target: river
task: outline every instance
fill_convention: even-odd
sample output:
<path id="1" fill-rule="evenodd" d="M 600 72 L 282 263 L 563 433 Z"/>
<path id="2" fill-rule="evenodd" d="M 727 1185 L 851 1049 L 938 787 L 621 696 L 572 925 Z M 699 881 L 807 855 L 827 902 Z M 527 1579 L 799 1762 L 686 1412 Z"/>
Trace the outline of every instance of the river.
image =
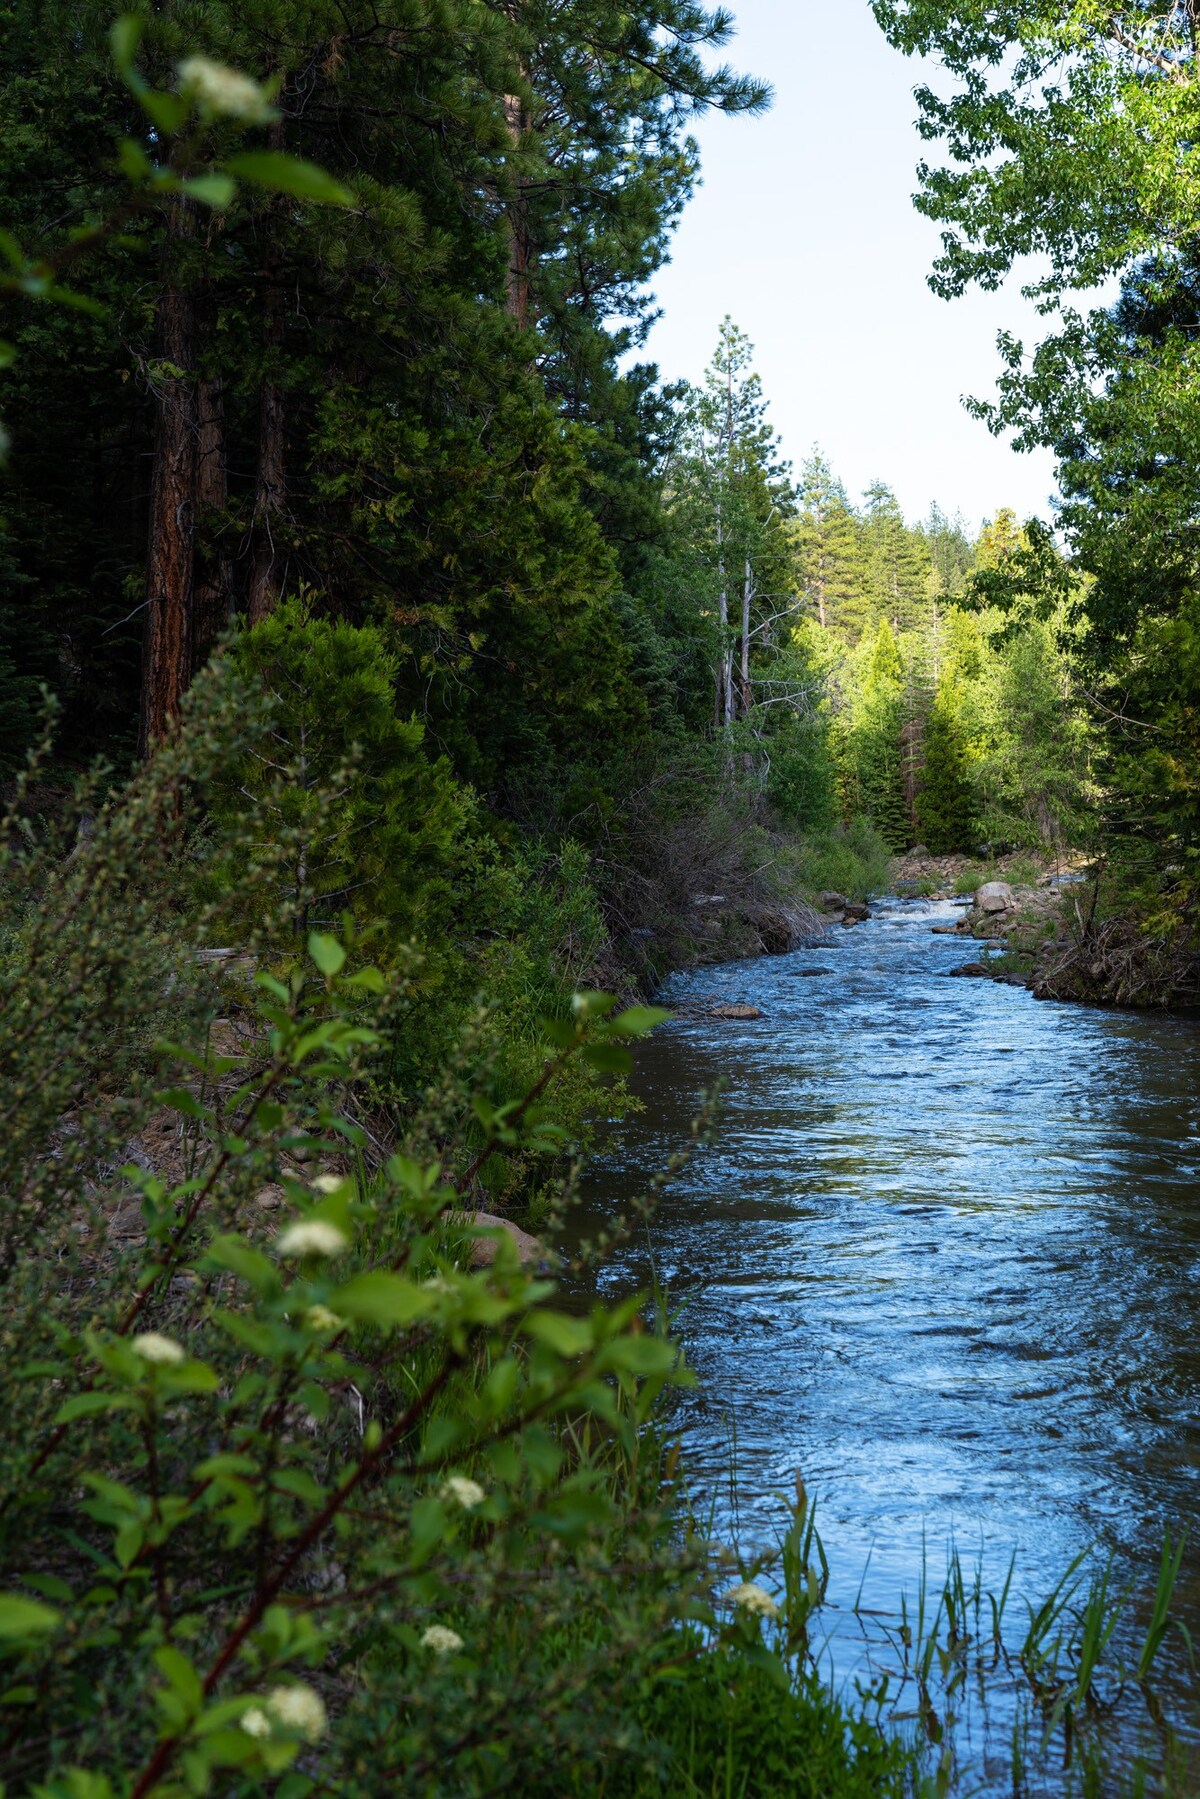
<path id="1" fill-rule="evenodd" d="M 699 1156 L 664 1199 L 651 1230 L 605 1276 L 621 1288 L 655 1273 L 668 1288 L 697 1384 L 676 1410 L 698 1509 L 715 1508 L 718 1533 L 751 1546 L 772 1536 L 797 1472 L 815 1496 L 831 1569 L 823 1658 L 836 1683 L 879 1673 L 865 1617 L 914 1603 L 924 1553 L 939 1583 L 951 1541 L 997 1590 L 1015 1552 L 1014 1591 L 1039 1600 L 1089 1542 L 1115 1550 L 1118 1568 L 1152 1589 L 1164 1528 L 1193 1520 L 1200 1488 L 1200 1031 L 1194 1021 L 1035 1002 L 1022 988 L 947 976 L 969 951 L 930 927 L 959 915 L 952 902 L 887 900 L 855 930 L 835 927 L 827 947 L 680 974 L 667 983 L 662 1002 L 682 1011 L 640 1051 L 636 1087 L 644 1106 L 601 1171 L 610 1201 L 633 1189 L 686 1134 L 698 1091 L 722 1080 L 728 1088 L 717 1147 Z M 1188 1551 L 1176 1598 L 1200 1645 L 1200 1554 Z M 709 1003 L 756 1005 L 764 1018 L 741 1023 L 704 1016 Z M 1003 1749 L 978 1754 L 975 1770 L 1002 1791 Z M 1176 1682 L 1175 1706 L 1194 1703 Z"/>

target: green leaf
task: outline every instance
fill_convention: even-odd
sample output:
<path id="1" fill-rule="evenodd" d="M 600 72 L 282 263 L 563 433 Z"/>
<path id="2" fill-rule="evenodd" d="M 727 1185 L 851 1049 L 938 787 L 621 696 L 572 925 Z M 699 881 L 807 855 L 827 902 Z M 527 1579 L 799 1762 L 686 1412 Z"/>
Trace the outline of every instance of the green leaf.
<path id="1" fill-rule="evenodd" d="M 632 1336 L 614 1338 L 604 1347 L 603 1357 L 605 1364 L 620 1372 L 642 1376 L 669 1375 L 679 1363 L 679 1352 L 673 1344 L 661 1338 L 646 1335 Z"/>
<path id="2" fill-rule="evenodd" d="M 16 347 L 6 340 L 0 340 L 0 370 L 10 367 L 16 359 Z"/>
<path id="3" fill-rule="evenodd" d="M 205 1109 L 190 1090 L 181 1087 L 164 1091 L 160 1096 L 162 1105 L 193 1119 L 203 1119 L 206 1115 Z"/>
<path id="4" fill-rule="evenodd" d="M 234 1273 L 249 1284 L 261 1298 L 276 1293 L 280 1286 L 280 1278 L 277 1268 L 268 1258 L 241 1239 L 231 1234 L 216 1237 L 209 1247 L 206 1263 Z"/>
<path id="5" fill-rule="evenodd" d="M 585 1046 L 582 1053 L 585 1061 L 592 1067 L 601 1072 L 628 1075 L 632 1070 L 633 1062 L 629 1052 L 612 1044 L 600 1042 Z"/>
<path id="6" fill-rule="evenodd" d="M 357 1275 L 330 1296 L 329 1307 L 339 1315 L 384 1327 L 405 1326 L 428 1315 L 438 1302 L 438 1294 L 390 1272 L 372 1271 Z"/>
<path id="7" fill-rule="evenodd" d="M 176 95 L 150 90 L 139 83 L 134 89 L 143 108 L 153 123 L 164 136 L 174 136 L 184 121 L 187 111 L 186 103 Z"/>
<path id="8" fill-rule="evenodd" d="M 48 1635 L 57 1630 L 62 1622 L 61 1613 L 53 1608 L 19 1594 L 0 1594 L 0 1639 L 9 1641 L 36 1638 Z"/>
<path id="9" fill-rule="evenodd" d="M 141 40 L 143 29 L 143 22 L 137 15 L 125 14 L 116 19 L 110 30 L 109 39 L 110 50 L 114 61 L 120 69 L 127 68 L 133 61 Z"/>
<path id="10" fill-rule="evenodd" d="M 66 1424 L 79 1418 L 125 1407 L 134 1403 L 130 1395 L 93 1391 L 76 1395 L 64 1402 L 55 1415 L 55 1424 Z"/>
<path id="11" fill-rule="evenodd" d="M 546 1344 L 558 1354 L 573 1359 L 587 1352 L 593 1346 L 594 1336 L 592 1323 L 564 1314 L 546 1310 L 532 1313 L 525 1321 L 524 1328 L 528 1335 Z"/>
<path id="12" fill-rule="evenodd" d="M 137 181 L 147 178 L 152 172 L 152 164 L 143 146 L 135 140 L 126 138 L 122 141 L 118 149 L 118 159 L 122 172 L 131 180 Z"/>
<path id="13" fill-rule="evenodd" d="M 615 996 L 601 992 L 578 992 L 573 995 L 572 1006 L 576 1016 L 592 1020 L 606 1017 L 613 1009 L 617 1002 Z"/>
<path id="14" fill-rule="evenodd" d="M 331 979 L 339 973 L 346 960 L 346 952 L 342 944 L 335 938 L 329 935 L 315 932 L 309 934 L 307 945 L 309 955 L 321 973 Z"/>
<path id="15" fill-rule="evenodd" d="M 633 1006 L 623 1011 L 610 1021 L 606 1028 L 610 1034 L 634 1037 L 642 1037 L 671 1018 L 671 1012 L 661 1008 L 642 1006 Z"/>
<path id="16" fill-rule="evenodd" d="M 214 173 L 189 178 L 182 183 L 181 190 L 186 196 L 218 211 L 226 210 L 234 199 L 237 189 L 236 183 L 229 176 Z"/>
<path id="17" fill-rule="evenodd" d="M 269 189 L 316 203 L 350 207 L 356 203 L 353 194 L 326 171 L 314 164 L 278 151 L 265 150 L 241 153 L 229 158 L 226 166 L 236 176 Z"/>
<path id="18" fill-rule="evenodd" d="M 192 1716 L 199 1712 L 203 1704 L 203 1688 L 199 1677 L 191 1661 L 172 1645 L 163 1645 L 156 1650 L 154 1659 L 160 1671 L 184 1705 L 187 1715 Z"/>

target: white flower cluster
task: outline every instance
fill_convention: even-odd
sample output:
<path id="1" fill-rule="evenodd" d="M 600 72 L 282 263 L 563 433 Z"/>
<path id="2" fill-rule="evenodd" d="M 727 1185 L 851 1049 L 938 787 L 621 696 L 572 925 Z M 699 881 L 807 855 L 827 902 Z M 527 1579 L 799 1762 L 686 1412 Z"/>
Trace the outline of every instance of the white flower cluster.
<path id="1" fill-rule="evenodd" d="M 193 103 L 201 117 L 208 119 L 223 117 L 238 120 L 246 124 L 265 124 L 276 115 L 266 96 L 255 81 L 238 71 L 203 55 L 192 55 L 176 65 L 180 95 Z"/>
<path id="2" fill-rule="evenodd" d="M 283 1258 L 294 1259 L 312 1256 L 331 1258 L 341 1253 L 348 1245 L 347 1236 L 329 1220 L 318 1218 L 308 1218 L 297 1221 L 284 1230 L 276 1241 L 276 1252 Z"/>
<path id="3" fill-rule="evenodd" d="M 724 1603 L 735 1606 L 752 1614 L 759 1615 L 772 1619 L 778 1617 L 780 1608 L 774 1598 L 762 1587 L 756 1583 L 744 1582 L 729 1589 L 723 1596 Z"/>
<path id="4" fill-rule="evenodd" d="M 315 1332 L 324 1332 L 337 1331 L 345 1328 L 345 1320 L 326 1306 L 318 1303 L 309 1307 L 304 1316 L 305 1327 Z"/>
<path id="5" fill-rule="evenodd" d="M 463 1646 L 463 1639 L 451 1628 L 435 1624 L 426 1629 L 421 1640 L 422 1646 L 429 1649 L 439 1656 L 444 1656 L 460 1650 Z"/>
<path id="6" fill-rule="evenodd" d="M 177 1342 L 158 1332 L 146 1332 L 135 1336 L 132 1340 L 131 1347 L 143 1360 L 156 1365 L 170 1366 L 182 1364 L 186 1358 L 185 1350 Z"/>
<path id="7" fill-rule="evenodd" d="M 452 1499 L 465 1510 L 472 1510 L 482 1504 L 486 1496 L 483 1487 L 470 1478 L 461 1476 L 451 1476 L 444 1483 L 441 1490 L 441 1496 L 446 1499 Z"/>
<path id="8" fill-rule="evenodd" d="M 327 1729 L 327 1716 L 324 1704 L 319 1694 L 310 1687 L 296 1684 L 276 1687 L 266 1698 L 264 1707 L 252 1706 L 241 1718 L 241 1729 L 255 1739 L 266 1739 L 272 1735 L 274 1724 L 301 1735 L 311 1743 L 317 1742 Z"/>

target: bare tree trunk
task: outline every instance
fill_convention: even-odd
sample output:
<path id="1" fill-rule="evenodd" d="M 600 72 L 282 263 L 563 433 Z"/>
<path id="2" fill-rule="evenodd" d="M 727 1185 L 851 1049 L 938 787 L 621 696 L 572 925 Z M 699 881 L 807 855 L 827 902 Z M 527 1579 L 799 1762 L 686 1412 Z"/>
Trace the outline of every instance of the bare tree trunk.
<path id="1" fill-rule="evenodd" d="M 718 600 L 718 613 L 720 640 L 715 671 L 715 723 L 718 729 L 729 721 L 731 701 L 730 684 L 730 655 L 727 642 L 729 617 L 727 589 L 723 577 Z"/>
<path id="2" fill-rule="evenodd" d="M 284 514 L 286 497 L 285 406 L 281 380 L 284 342 L 285 308 L 279 252 L 274 233 L 274 221 L 269 218 L 264 223 L 266 250 L 264 259 L 263 322 L 264 370 L 260 399 L 258 466 L 251 540 L 251 569 L 247 600 L 248 621 L 252 625 L 269 615 L 282 593 L 288 564 L 275 535 Z M 269 128 L 268 141 L 273 151 L 285 148 L 283 120 L 278 120 Z"/>
<path id="3" fill-rule="evenodd" d="M 742 715 L 747 716 L 752 708 L 749 661 L 750 657 L 750 618 L 753 593 L 753 578 L 750 560 L 748 556 L 745 561 L 742 597 L 740 686 Z"/>
<path id="4" fill-rule="evenodd" d="M 224 510 L 228 498 L 225 442 L 224 391 L 221 379 L 201 380 L 197 387 L 197 466 L 196 497 L 198 522 Z M 215 641 L 232 617 L 233 599 L 232 567 L 229 558 L 220 552 L 198 552 L 195 580 L 193 646 L 194 668 L 202 667 Z"/>
<path id="5" fill-rule="evenodd" d="M 179 196 L 170 201 L 156 330 L 157 410 L 152 471 L 138 753 L 144 758 L 169 729 L 191 678 L 194 530 L 196 489 L 196 396 L 192 370 L 195 350 L 194 300 L 179 261 L 179 245 L 190 235 L 191 221 L 186 200 Z"/>

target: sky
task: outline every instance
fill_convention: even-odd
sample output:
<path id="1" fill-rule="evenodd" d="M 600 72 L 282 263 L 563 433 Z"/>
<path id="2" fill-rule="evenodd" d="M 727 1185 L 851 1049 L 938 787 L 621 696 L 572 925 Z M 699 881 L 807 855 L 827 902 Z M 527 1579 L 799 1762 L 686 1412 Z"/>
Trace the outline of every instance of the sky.
<path id="1" fill-rule="evenodd" d="M 773 424 L 796 467 L 818 443 L 853 498 L 878 478 L 891 485 L 911 522 L 926 516 L 933 501 L 974 529 L 1003 506 L 1048 518 L 1055 473 L 1049 452 L 1019 455 L 966 413 L 961 396 L 992 397 L 1000 363 L 994 340 L 1002 328 L 1034 342 L 1046 328 L 1014 282 L 1000 292 L 941 301 L 925 283 L 939 245 L 938 226 L 917 214 L 911 203 L 922 146 L 913 123 L 922 68 L 889 47 L 865 0 L 733 0 L 739 27 L 726 59 L 772 82 L 774 107 L 758 119 L 710 115 L 697 123 L 704 180 L 679 225 L 671 261 L 652 283 L 664 315 L 651 334 L 646 352 L 667 379 L 699 379 L 712 354 L 720 321 L 728 312 L 753 341 Z"/>

